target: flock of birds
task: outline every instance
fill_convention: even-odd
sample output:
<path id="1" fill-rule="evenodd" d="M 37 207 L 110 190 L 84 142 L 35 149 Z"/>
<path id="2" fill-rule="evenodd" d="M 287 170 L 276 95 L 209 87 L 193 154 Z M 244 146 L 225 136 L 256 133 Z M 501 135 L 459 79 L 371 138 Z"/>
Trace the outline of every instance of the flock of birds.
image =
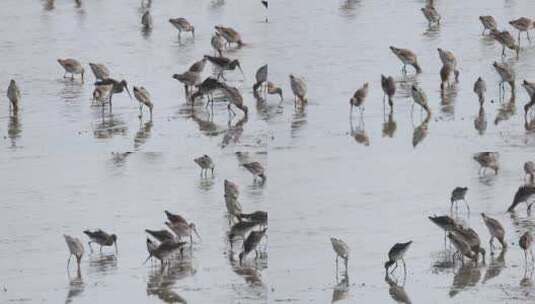
<path id="1" fill-rule="evenodd" d="M 206 107 L 213 105 L 216 99 L 226 101 L 229 115 L 236 115 L 233 108 L 240 109 L 247 118 L 248 110 L 240 90 L 227 82 L 224 73 L 238 69 L 244 75 L 239 60 L 225 57 L 224 53 L 230 48 L 238 49 L 245 45 L 240 33 L 232 27 L 216 25 L 210 43 L 215 55 L 207 55 L 192 64 L 186 71 L 172 75 L 184 88 L 186 98 L 193 107 L 199 98 L 207 98 Z M 241 264 L 253 250 L 259 255 L 259 245 L 267 231 L 267 211 L 244 213 L 238 199 L 239 193 L 238 185 L 228 180 L 224 180 L 224 198 L 231 226 L 228 237 L 232 249 L 236 240 L 242 240 L 242 249 L 238 256 Z M 183 257 L 185 248 L 193 245 L 193 233 L 200 240 L 195 224 L 187 221 L 184 216 L 165 210 L 167 229 L 145 230 L 149 237 L 145 240 L 149 258 L 157 258 L 164 267 L 178 256 Z M 486 251 L 477 232 L 450 215 L 429 216 L 430 221 L 442 229 L 455 249 L 454 260 L 459 260 L 464 264 L 465 257 L 477 264 L 480 256 L 485 260 Z M 520 44 L 521 32 L 530 40 L 529 30 L 535 27 L 535 21 L 524 17 L 508 22 L 519 33 L 516 40 L 508 30 L 499 31 L 496 20 L 491 16 L 481 16 L 480 21 L 483 26 L 483 36 L 486 32 L 502 46 L 502 60 L 506 55 L 506 49 L 513 50 L 518 58 L 521 52 Z M 111 112 L 113 96 L 125 92 L 132 98 L 127 80 L 112 79 L 110 71 L 104 64 L 88 63 L 95 78 L 93 94 L 93 102 L 103 107 L 108 106 Z M 530 214 L 535 192 L 535 162 L 529 161 L 524 164 L 524 170 L 529 179 L 527 183 L 519 187 L 507 212 L 513 212 L 520 204 L 525 203 Z M 440 87 L 442 91 L 458 82 L 460 74 L 456 56 L 450 51 L 438 48 L 438 54 L 442 64 L 439 74 L 441 79 Z M 278 95 L 283 102 L 283 90 L 268 79 L 268 64 L 258 67 L 253 86 L 255 96 Z M 413 241 L 395 243 L 387 254 L 387 260 L 384 266 L 387 276 L 395 271 L 401 262 L 406 277 L 406 266 L 404 258 Z M 491 236 L 489 243 L 491 253 L 495 247 L 493 242 L 496 238 L 503 248 L 507 247 L 505 230 L 498 220 L 481 212 L 481 217 Z M 402 63 L 402 73 L 407 74 L 410 65 L 418 75 L 422 70 L 415 53 L 408 49 L 391 46 L 390 50 Z M 289 81 L 295 107 L 304 107 L 308 101 L 306 81 L 302 78 L 290 73 Z M 117 252 L 117 236 L 99 229 L 82 231 L 89 239 L 88 245 L 92 251 L 92 243 L 101 247 L 114 246 Z M 512 96 L 516 95 L 514 70 L 508 64 L 494 61 L 493 65 L 500 78 L 500 100 L 505 90 L 505 82 L 510 86 Z M 83 84 L 85 73 L 84 65 L 74 58 L 57 59 L 64 72 L 63 77 L 74 80 L 79 75 Z M 481 165 L 480 175 L 487 170 L 492 170 L 495 175 L 499 172 L 499 152 L 479 152 L 472 157 Z M 139 103 L 139 119 L 143 117 L 143 107 L 148 109 L 151 121 L 154 107 L 149 90 L 142 86 L 132 86 L 133 95 Z M 64 235 L 70 254 L 67 264 L 69 268 L 71 257 L 75 256 L 80 272 L 80 263 L 85 252 L 83 242 L 77 237 Z M 422 88 L 414 84 L 411 88 L 411 95 L 414 102 L 412 106 L 418 105 L 425 114 L 428 122 L 432 111 L 427 97 Z M 332 237 L 331 243 L 336 255 L 337 275 L 339 257 L 344 261 L 346 278 L 351 248 L 341 239 Z M 15 80 L 11 80 L 7 90 L 11 115 L 18 115 L 21 103 L 21 91 Z M 355 107 L 359 109 L 362 118 L 369 85 L 365 83 L 358 88 L 350 99 L 350 119 Z M 381 85 L 390 109 L 394 107 L 393 98 L 396 92 L 396 82 L 392 76 L 381 75 Z M 185 18 L 173 18 L 168 21 L 178 32 L 178 37 L 188 33 L 195 39 L 195 26 Z M 442 18 L 436 9 L 433 0 L 428 0 L 426 6 L 421 9 L 430 26 L 439 26 Z M 466 197 L 468 187 L 456 187 L 451 194 L 451 211 L 458 209 L 458 203 L 463 201 L 469 214 L 470 210 Z M 208 172 L 214 173 L 215 163 L 209 155 L 203 155 L 193 160 L 201 169 L 201 176 L 207 176 Z M 528 264 L 528 255 L 533 256 L 531 249 L 534 237 L 527 230 L 519 239 L 518 244 L 524 252 L 526 268 Z M 257 161 L 242 164 L 256 179 L 266 182 L 265 168 Z M 531 99 L 523 108 L 526 119 L 535 102 L 535 82 L 524 80 L 522 84 Z M 140 22 L 145 29 L 152 29 L 151 0 L 141 2 L 145 10 Z M 474 83 L 473 90 L 482 106 L 485 101 L 486 83 L 480 76 Z M 200 78 L 208 62 L 215 70 L 213 75 L 204 79 Z M 262 5 L 268 6 L 267 1 L 261 1 Z"/>

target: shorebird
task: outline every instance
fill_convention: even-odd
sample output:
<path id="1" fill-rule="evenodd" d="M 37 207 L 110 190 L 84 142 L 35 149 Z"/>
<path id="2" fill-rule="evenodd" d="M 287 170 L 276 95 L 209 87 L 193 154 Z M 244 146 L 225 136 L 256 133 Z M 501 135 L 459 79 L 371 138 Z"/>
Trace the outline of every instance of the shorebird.
<path id="1" fill-rule="evenodd" d="M 118 251 L 117 246 L 117 236 L 114 234 L 109 234 L 100 229 L 94 231 L 86 230 L 82 232 L 87 235 L 90 239 L 91 240 L 87 243 L 92 252 L 92 248 L 91 243 L 96 243 L 101 246 L 100 247 L 100 252 L 102 252 L 102 247 L 106 246 L 110 246 L 114 245 L 115 247 L 116 252 Z"/>
<path id="2" fill-rule="evenodd" d="M 388 96 L 388 103 L 391 108 L 393 107 L 393 99 L 392 99 L 396 91 L 396 85 L 393 77 L 391 76 L 385 77 L 387 76 L 381 75 L 381 84 L 384 94 L 383 101 L 383 105 L 384 103 L 385 96 Z"/>
<path id="3" fill-rule="evenodd" d="M 80 271 L 80 263 L 84 253 L 84 248 L 82 242 L 77 238 L 64 234 L 65 235 L 63 235 L 67 244 L 70 253 L 67 265 L 67 270 L 69 267 L 70 261 L 72 256 L 75 256 L 77 263 L 78 267 L 78 271 Z"/>
<path id="4" fill-rule="evenodd" d="M 138 87 L 134 86 L 133 88 L 133 92 L 136 99 L 138 100 L 139 104 L 140 117 L 142 117 L 143 111 L 143 107 L 144 105 L 148 107 L 150 114 L 150 118 L 152 121 L 152 117 L 153 105 L 151 101 L 150 93 L 143 87 Z"/>
<path id="5" fill-rule="evenodd" d="M 181 74 L 175 74 L 171 77 L 177 80 L 184 85 L 186 98 L 191 95 L 189 89 L 198 84 L 199 84 L 200 80 L 200 73 L 197 72 L 187 71 Z"/>
<path id="6" fill-rule="evenodd" d="M 238 198 L 239 194 L 239 188 L 237 184 L 228 180 L 225 179 L 224 182 L 224 194 L 229 196 L 233 198 Z"/>
<path id="7" fill-rule="evenodd" d="M 468 188 L 466 187 L 457 187 L 452 191 L 450 200 L 451 204 L 451 209 L 452 209 L 454 204 L 458 203 L 458 201 L 462 201 L 465 203 L 469 213 L 470 211 L 470 209 L 468 204 L 465 198 Z"/>
<path id="8" fill-rule="evenodd" d="M 255 181 L 257 177 L 259 177 L 264 181 L 266 180 L 265 171 L 264 167 L 258 162 L 256 160 L 255 162 L 251 162 L 242 164 L 242 166 L 248 170 L 251 174 L 253 174 Z"/>
<path id="9" fill-rule="evenodd" d="M 434 7 L 435 6 L 428 5 L 422 8 L 421 9 L 421 10 L 423 14 L 428 21 L 430 27 L 433 24 L 441 25 L 440 24 L 441 17 L 437 11 Z"/>
<path id="10" fill-rule="evenodd" d="M 480 175 L 482 170 L 484 170 L 488 168 L 494 170 L 495 174 L 497 174 L 499 169 L 498 161 L 499 153 L 497 152 L 480 152 L 475 154 L 474 153 L 473 159 L 480 164 Z"/>
<path id="11" fill-rule="evenodd" d="M 251 251 L 255 250 L 256 254 L 257 257 L 258 255 L 258 251 L 256 250 L 257 246 L 261 240 L 265 235 L 266 234 L 267 228 L 262 229 L 264 230 L 258 231 L 251 231 L 248 236 L 245 240 L 243 244 L 243 250 L 239 255 L 240 265 L 246 257 Z"/>
<path id="12" fill-rule="evenodd" d="M 236 113 L 232 110 L 231 105 L 233 105 L 242 111 L 247 118 L 248 114 L 248 107 L 244 104 L 243 99 L 243 97 L 237 88 L 228 86 L 229 85 L 223 84 L 222 88 L 221 88 L 223 92 L 228 99 L 229 103 L 227 107 L 228 111 L 234 115 L 236 115 Z"/>
<path id="13" fill-rule="evenodd" d="M 518 30 L 518 45 L 520 45 L 520 38 L 521 32 L 526 32 L 528 40 L 530 41 L 529 30 L 534 27 L 533 26 L 533 20 L 529 18 L 523 17 L 518 18 L 518 19 L 510 21 L 509 24 Z"/>
<path id="14" fill-rule="evenodd" d="M 267 93 L 271 95 L 278 94 L 280 98 L 280 101 L 283 101 L 283 93 L 281 88 L 272 83 L 273 82 L 268 81 L 267 84 Z"/>
<path id="15" fill-rule="evenodd" d="M 203 156 L 195 158 L 194 161 L 201 169 L 201 176 L 202 176 L 204 171 L 205 175 L 208 170 L 211 170 L 213 176 L 215 165 L 213 161 L 209 156 L 205 154 Z"/>
<path id="16" fill-rule="evenodd" d="M 534 184 L 535 172 L 535 163 L 532 161 L 529 161 L 525 162 L 523 167 L 524 169 L 525 175 L 528 175 L 529 177 L 530 184 Z"/>
<path id="17" fill-rule="evenodd" d="M 232 242 L 238 238 L 243 240 L 247 239 L 244 237 L 259 224 L 255 222 L 246 221 L 242 221 L 233 225 L 228 235 L 230 243 L 232 249 Z"/>
<path id="18" fill-rule="evenodd" d="M 484 35 L 485 31 L 488 30 L 491 32 L 494 30 L 497 30 L 497 23 L 495 19 L 491 16 L 480 16 L 479 18 L 483 26 L 483 30 L 482 35 Z"/>
<path id="19" fill-rule="evenodd" d="M 407 72 L 406 66 L 409 65 L 413 66 L 415 69 L 417 74 L 421 73 L 422 71 L 417 61 L 417 56 L 411 51 L 407 49 L 403 49 L 394 47 L 395 46 L 390 46 L 391 51 L 402 61 L 403 65 L 402 72 L 406 74 Z"/>
<path id="20" fill-rule="evenodd" d="M 520 48 L 515 42 L 515 40 L 511 34 L 507 31 L 503 31 L 493 30 L 490 35 L 497 41 L 502 45 L 502 57 L 506 56 L 505 55 L 505 49 L 508 48 L 516 52 L 517 58 L 519 55 Z"/>
<path id="21" fill-rule="evenodd" d="M 222 57 L 222 50 L 224 49 L 225 45 L 225 41 L 223 37 L 217 32 L 212 36 L 211 40 L 211 44 L 212 48 L 216 51 L 219 56 Z"/>
<path id="22" fill-rule="evenodd" d="M 8 98 L 10 102 L 10 107 L 9 105 L 10 111 L 12 111 L 15 115 L 18 111 L 19 105 L 19 103 L 21 99 L 21 93 L 19 88 L 15 81 L 16 80 L 11 79 L 7 91 L 6 95 Z"/>
<path id="23" fill-rule="evenodd" d="M 389 273 L 393 273 L 398 266 L 398 261 L 400 260 L 403 264 L 405 277 L 406 275 L 406 265 L 404 260 L 404 256 L 407 251 L 412 243 L 412 241 L 408 241 L 410 242 L 402 243 L 397 243 L 389 250 L 388 255 L 389 260 L 384 264 L 385 269 L 387 274 L 390 267 L 395 264 L 395 265 L 394 269 Z"/>
<path id="24" fill-rule="evenodd" d="M 430 113 L 430 110 L 427 101 L 427 97 L 421 88 L 420 88 L 415 85 L 414 84 L 411 88 L 411 94 L 413 99 L 415 103 L 419 105 L 428 113 Z M 411 108 L 411 114 L 412 112 L 414 107 L 414 103 Z"/>
<path id="25" fill-rule="evenodd" d="M 483 104 L 485 99 L 484 97 L 486 90 L 486 84 L 484 80 L 480 77 L 478 77 L 478 78 L 474 84 L 473 90 L 475 94 L 477 94 L 480 105 L 482 105 Z"/>
<path id="26" fill-rule="evenodd" d="M 440 87 L 442 92 L 443 92 L 447 83 L 447 87 L 451 86 L 449 77 L 453 70 L 451 65 L 449 64 L 444 64 L 441 69 L 440 71 L 441 83 Z"/>
<path id="27" fill-rule="evenodd" d="M 452 70 L 453 70 L 455 77 L 455 82 L 458 82 L 459 75 L 459 71 L 457 65 L 457 60 L 453 52 L 439 48 L 437 50 L 439 54 L 439 57 L 443 65 L 450 65 Z"/>
<path id="28" fill-rule="evenodd" d="M 201 73 L 203 72 L 206 65 L 207 59 L 203 57 L 201 60 L 195 62 L 189 67 L 188 71 L 194 72 Z"/>
<path id="29" fill-rule="evenodd" d="M 513 212 L 516 207 L 521 203 L 523 202 L 526 204 L 528 213 L 530 213 L 530 212 L 533 202 L 531 202 L 532 199 L 535 194 L 535 186 L 531 185 L 525 185 L 519 187 L 514 196 L 513 202 L 507 210 L 507 212 Z"/>
<path id="30" fill-rule="evenodd" d="M 102 80 L 106 79 L 110 77 L 110 72 L 108 68 L 103 64 L 93 63 L 89 63 L 89 65 L 97 81 L 98 80 Z"/>
<path id="31" fill-rule="evenodd" d="M 534 99 L 535 91 L 535 82 L 531 82 L 526 80 L 524 80 L 522 84 L 522 85 L 526 91 L 530 98 L 530 100 L 532 100 Z"/>
<path id="32" fill-rule="evenodd" d="M 217 79 L 221 78 L 225 81 L 224 75 L 224 71 L 230 71 L 234 70 L 238 68 L 242 74 L 243 77 L 245 77 L 239 61 L 239 60 L 236 59 L 232 60 L 230 58 L 224 57 L 217 57 L 206 55 L 203 57 L 205 58 L 215 67 L 217 71 L 216 76 L 217 74 Z"/>
<path id="33" fill-rule="evenodd" d="M 231 43 L 236 43 L 240 48 L 244 44 L 241 38 L 241 35 L 234 29 L 230 27 L 226 27 L 219 25 L 218 25 L 214 27 L 217 32 L 226 40 L 229 46 L 230 46 Z"/>
<path id="34" fill-rule="evenodd" d="M 110 78 L 108 78 L 103 80 L 95 82 L 95 86 L 99 87 L 102 86 L 106 87 L 110 87 L 109 92 L 109 98 L 108 102 L 109 102 L 111 107 L 112 101 L 112 97 L 114 94 L 118 94 L 123 92 L 125 89 L 128 94 L 130 98 L 131 99 L 132 99 L 126 80 L 117 81 L 117 80 Z"/>
<path id="35" fill-rule="evenodd" d="M 261 0 L 261 4 L 266 8 L 267 11 L 268 8 L 268 1 L 266 0 Z M 267 23 L 268 21 L 268 17 L 266 16 L 265 22 Z"/>
<path id="36" fill-rule="evenodd" d="M 141 22 L 141 23 L 144 29 L 147 30 L 152 28 L 152 17 L 149 10 L 148 10 L 142 15 Z"/>
<path id="37" fill-rule="evenodd" d="M 485 224 L 485 225 L 488 229 L 491 236 L 489 243 L 491 250 L 494 248 L 493 241 L 495 237 L 501 244 L 503 249 L 507 247 L 507 245 L 504 238 L 505 236 L 505 231 L 502 225 L 496 219 L 489 217 L 483 213 L 481 213 L 481 215 Z"/>
<path id="38" fill-rule="evenodd" d="M 353 96 L 350 100 L 350 115 L 351 115 L 353 111 L 353 107 L 358 107 L 360 110 L 361 114 L 363 113 L 364 109 L 364 105 L 363 105 L 368 93 L 368 83 L 366 82 L 361 88 L 357 89 Z"/>
<path id="39" fill-rule="evenodd" d="M 180 215 L 171 213 L 165 209 L 165 213 L 169 221 L 165 223 L 175 234 L 180 240 L 183 237 L 190 237 L 190 245 L 193 241 L 192 235 L 194 232 L 200 241 L 200 236 L 196 229 L 196 225 L 193 223 L 188 223 L 185 218 Z"/>
<path id="40" fill-rule="evenodd" d="M 445 215 L 443 216 L 429 216 L 428 219 L 444 231 L 444 243 L 446 246 L 446 236 L 447 232 L 453 231 L 457 224 L 454 219 L 449 216 Z"/>
<path id="41" fill-rule="evenodd" d="M 530 254 L 532 259 L 532 263 L 534 261 L 533 252 L 531 251 L 531 247 L 533 242 L 533 238 L 530 232 L 526 231 L 520 238 L 519 241 L 519 245 L 522 249 L 524 251 L 525 265 L 527 266 L 528 261 L 527 260 L 527 256 L 528 250 Z"/>
<path id="42" fill-rule="evenodd" d="M 256 223 L 263 226 L 267 225 L 268 217 L 268 215 L 266 211 L 254 211 L 256 212 L 248 213 L 240 213 L 237 218 L 241 221 L 247 221 Z"/>
<path id="43" fill-rule="evenodd" d="M 147 238 L 146 242 L 149 255 L 144 263 L 152 257 L 154 257 L 160 260 L 162 266 L 168 262 L 168 257 L 176 250 L 180 249 L 181 255 L 185 244 L 187 243 L 183 242 L 167 241 L 161 243 L 158 245 L 156 244 L 148 238 Z"/>
<path id="44" fill-rule="evenodd" d="M 83 84 L 84 79 L 84 75 L 85 71 L 81 64 L 76 60 L 74 59 L 68 58 L 66 59 L 59 59 L 57 60 L 60 65 L 64 68 L 65 72 L 63 76 L 65 78 L 67 77 L 66 74 L 69 73 L 71 74 L 71 80 L 73 80 L 75 74 L 81 74 L 81 80 Z"/>
<path id="45" fill-rule="evenodd" d="M 175 235 L 167 230 L 166 229 L 158 230 L 153 230 L 145 229 L 145 232 L 160 242 L 170 241 L 174 241 L 175 239 Z"/>
<path id="46" fill-rule="evenodd" d="M 232 194 L 227 193 L 226 192 L 224 196 L 225 200 L 225 205 L 227 209 L 228 215 L 229 213 L 229 223 L 232 222 L 232 219 L 235 218 L 239 221 L 239 217 L 242 213 L 242 209 L 241 205 L 238 200 L 237 196 L 233 196 Z"/>
<path id="47" fill-rule="evenodd" d="M 253 86 L 253 91 L 256 92 L 260 88 L 262 88 L 262 86 L 266 81 L 267 83 L 268 73 L 268 65 L 266 64 L 257 69 L 256 74 L 255 73 L 256 82 Z"/>
<path id="48" fill-rule="evenodd" d="M 345 269 L 346 274 L 348 270 L 348 261 L 350 252 L 350 248 L 349 247 L 343 240 L 332 237 L 330 239 L 333 248 L 336 254 L 336 269 L 338 273 L 338 259 L 340 258 L 344 259 Z"/>
<path id="49" fill-rule="evenodd" d="M 187 20 L 184 18 L 172 18 L 168 21 L 178 30 L 179 34 L 178 35 L 180 40 L 181 34 L 183 32 L 190 32 L 192 33 L 192 37 L 195 37 L 195 29 L 193 25 Z"/>
<path id="50" fill-rule="evenodd" d="M 451 242 L 457 250 L 457 251 L 454 256 L 457 255 L 460 257 L 462 263 L 464 264 L 464 256 L 465 256 L 473 260 L 477 260 L 478 254 L 472 251 L 471 247 L 470 246 L 464 238 L 460 236 L 450 232 L 447 235 Z"/>
<path id="51" fill-rule="evenodd" d="M 197 88 L 197 92 L 196 92 L 191 95 L 192 105 L 193 105 L 197 97 L 200 97 L 205 95 L 208 97 L 208 101 L 206 104 L 206 108 L 211 102 L 213 106 L 213 102 L 214 98 L 213 96 L 213 92 L 223 87 L 223 84 L 214 78 L 210 77 L 208 77 L 201 83 L 195 86 Z"/>
<path id="52" fill-rule="evenodd" d="M 306 103 L 307 102 L 306 91 L 307 93 L 307 88 L 306 84 L 303 79 L 290 74 L 289 77 L 290 77 L 290 81 L 291 89 L 295 97 L 295 104 L 296 106 L 298 101 L 302 104 Z"/>
<path id="53" fill-rule="evenodd" d="M 486 252 L 481 246 L 481 241 L 479 236 L 476 231 L 469 227 L 464 227 L 460 225 L 456 225 L 453 231 L 453 234 L 460 237 L 464 239 L 474 253 L 475 255 L 475 261 L 477 262 L 480 253 L 483 261 L 483 264 L 485 261 L 485 256 Z"/>

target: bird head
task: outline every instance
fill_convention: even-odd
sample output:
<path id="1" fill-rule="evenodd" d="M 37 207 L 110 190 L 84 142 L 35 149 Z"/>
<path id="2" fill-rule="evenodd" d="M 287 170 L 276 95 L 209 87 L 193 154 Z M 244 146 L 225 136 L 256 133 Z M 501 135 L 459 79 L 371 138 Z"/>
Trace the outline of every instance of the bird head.
<path id="1" fill-rule="evenodd" d="M 390 260 L 388 261 L 384 264 L 384 266 L 386 271 L 388 271 L 388 270 L 394 263 L 394 261 Z"/>
<path id="2" fill-rule="evenodd" d="M 292 81 L 295 77 L 293 74 L 290 74 L 289 77 Z"/>
<path id="3" fill-rule="evenodd" d="M 364 82 L 363 88 L 367 89 L 369 85 L 369 84 L 367 81 L 365 84 Z"/>

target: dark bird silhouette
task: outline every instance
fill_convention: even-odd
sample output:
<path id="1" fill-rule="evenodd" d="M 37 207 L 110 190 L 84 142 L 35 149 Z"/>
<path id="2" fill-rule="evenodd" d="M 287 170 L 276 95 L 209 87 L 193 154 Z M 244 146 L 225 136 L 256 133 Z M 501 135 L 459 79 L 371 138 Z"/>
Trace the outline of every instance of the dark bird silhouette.
<path id="1" fill-rule="evenodd" d="M 100 247 L 100 251 L 102 252 L 102 247 L 105 246 L 110 246 L 114 245 L 117 253 L 118 249 L 117 248 L 117 236 L 114 234 L 109 234 L 100 229 L 94 231 L 86 230 L 82 232 L 87 235 L 90 239 L 88 243 L 89 246 L 92 251 L 91 243 L 96 243 L 101 246 Z"/>
<path id="2" fill-rule="evenodd" d="M 507 210 L 507 212 L 513 212 L 516 207 L 522 202 L 526 203 L 527 209 L 529 214 L 531 207 L 533 203 L 529 203 L 530 198 L 535 194 L 535 186 L 527 185 L 524 186 L 520 186 L 514 196 L 513 202 Z"/>
<path id="3" fill-rule="evenodd" d="M 255 250 L 256 254 L 257 257 L 258 255 L 257 246 L 261 240 L 265 235 L 267 230 L 267 228 L 262 229 L 264 230 L 258 231 L 252 231 L 248 236 L 244 242 L 243 246 L 243 250 L 239 255 L 240 264 L 242 263 L 244 258 L 252 251 Z"/>

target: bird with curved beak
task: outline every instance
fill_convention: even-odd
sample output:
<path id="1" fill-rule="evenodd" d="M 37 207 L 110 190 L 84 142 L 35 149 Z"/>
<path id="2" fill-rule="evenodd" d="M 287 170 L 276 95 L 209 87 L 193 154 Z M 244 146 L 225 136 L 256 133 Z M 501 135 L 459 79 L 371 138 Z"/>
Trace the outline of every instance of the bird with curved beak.
<path id="1" fill-rule="evenodd" d="M 128 94 L 131 101 L 132 100 L 132 96 L 128 88 L 127 82 L 124 79 L 120 81 L 110 78 L 95 82 L 95 86 L 99 87 L 103 86 L 104 87 L 109 87 L 109 100 L 110 106 L 111 108 L 112 100 L 112 96 L 115 94 L 122 93 L 125 89 Z"/>
<path id="2" fill-rule="evenodd" d="M 241 67 L 239 60 L 236 59 L 232 60 L 230 58 L 224 57 L 217 57 L 206 55 L 203 57 L 206 59 L 218 70 L 217 75 L 217 79 L 221 78 L 225 80 L 223 73 L 227 70 L 234 70 L 237 68 L 239 69 L 244 79 L 245 79 L 245 75 Z"/>
<path id="3" fill-rule="evenodd" d="M 100 252 L 102 252 L 102 247 L 114 245 L 115 247 L 116 252 L 118 252 L 117 243 L 117 236 L 114 234 L 109 234 L 100 229 L 94 231 L 86 230 L 82 232 L 87 235 L 90 239 L 88 243 L 89 246 L 92 252 L 92 248 L 91 245 L 92 243 L 96 243 L 101 246 L 100 247 Z"/>

